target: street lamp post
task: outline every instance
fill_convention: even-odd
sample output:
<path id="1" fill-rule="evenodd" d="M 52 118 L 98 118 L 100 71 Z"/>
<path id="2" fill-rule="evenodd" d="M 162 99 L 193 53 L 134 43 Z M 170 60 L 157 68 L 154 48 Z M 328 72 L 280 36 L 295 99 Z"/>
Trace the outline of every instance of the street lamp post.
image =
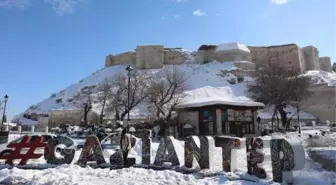
<path id="1" fill-rule="evenodd" d="M 5 101 L 4 107 L 2 119 L 1 128 L 1 133 L 3 129 L 3 125 L 5 121 L 5 117 L 6 105 L 9 97 L 7 96 L 9 95 L 5 95 L 4 98 L 4 103 Z"/>
<path id="2" fill-rule="evenodd" d="M 127 117 L 128 115 L 127 120 L 127 125 L 126 127 L 127 129 L 130 123 L 130 116 L 129 118 L 130 114 L 130 83 L 131 71 L 134 69 L 130 66 L 132 65 L 128 65 L 126 69 L 127 72 L 128 70 L 128 99 L 127 104 L 129 105 L 127 106 L 128 108 L 127 114 L 128 113 Z"/>
<path id="3" fill-rule="evenodd" d="M 300 114 L 299 103 L 297 103 L 297 111 L 298 115 L 297 116 L 297 120 L 299 128 L 299 134 L 301 134 L 301 126 L 299 114 Z"/>

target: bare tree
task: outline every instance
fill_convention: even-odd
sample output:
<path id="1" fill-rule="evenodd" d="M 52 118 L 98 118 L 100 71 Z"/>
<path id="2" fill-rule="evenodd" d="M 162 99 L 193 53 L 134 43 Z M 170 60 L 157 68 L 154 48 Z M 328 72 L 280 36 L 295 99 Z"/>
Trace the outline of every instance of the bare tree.
<path id="1" fill-rule="evenodd" d="M 128 89 L 128 76 L 124 74 L 119 73 L 114 75 L 111 81 L 111 85 L 113 88 L 110 93 L 108 97 L 109 101 L 107 103 L 106 107 L 109 112 L 114 112 L 116 120 L 124 120 L 125 116 L 135 107 L 139 105 L 142 102 L 148 97 L 148 92 L 147 94 L 148 88 L 147 73 L 142 71 L 134 70 L 131 72 L 130 83 L 130 89 Z M 129 108 L 128 106 L 128 90 L 130 91 L 130 97 Z"/>
<path id="2" fill-rule="evenodd" d="M 107 101 L 111 95 L 112 90 L 113 86 L 112 81 L 110 79 L 106 78 L 103 83 L 99 85 L 98 90 L 97 96 L 97 100 L 101 107 L 100 116 L 99 114 L 100 120 L 100 121 L 101 126 L 103 123 L 103 119 L 105 115 L 105 112 Z"/>
<path id="3" fill-rule="evenodd" d="M 296 107 L 297 111 L 297 112 L 290 117 L 284 125 L 287 131 L 288 127 L 289 129 L 290 122 L 295 115 L 297 114 L 298 120 L 299 123 L 299 114 L 300 110 L 302 107 L 300 106 L 303 100 L 307 99 L 308 98 L 312 95 L 312 91 L 309 88 L 311 82 L 311 78 L 309 76 L 297 75 L 289 78 L 290 84 L 290 85 L 294 86 L 291 88 L 292 90 L 291 94 L 290 92 L 289 102 Z"/>
<path id="4" fill-rule="evenodd" d="M 85 126 L 88 125 L 88 114 L 92 108 L 92 94 L 91 89 L 83 88 L 74 96 L 73 104 L 78 108 L 83 110 L 83 119 L 84 123 L 83 123 Z"/>
<path id="5" fill-rule="evenodd" d="M 153 113 L 156 119 L 163 118 L 164 121 L 168 121 L 171 117 L 172 113 L 175 108 L 183 99 L 182 94 L 187 88 L 187 77 L 185 72 L 180 70 L 176 67 L 171 68 L 165 68 L 163 69 L 151 78 L 150 82 L 149 95 L 148 99 L 153 108 Z"/>
<path id="6" fill-rule="evenodd" d="M 274 127 L 273 127 L 275 116 L 277 116 L 277 112 L 279 111 L 281 118 L 282 125 L 284 126 L 288 123 L 286 108 L 286 102 L 292 103 L 294 99 L 301 100 L 305 97 L 305 93 L 301 92 L 306 91 L 309 85 L 309 81 L 307 81 L 307 78 L 303 78 L 299 77 L 299 73 L 276 64 L 271 64 L 266 68 L 262 69 L 256 73 L 256 80 L 249 85 L 249 90 L 252 94 L 251 93 L 252 98 L 265 104 L 274 106 L 274 109 L 272 117 L 272 131 Z M 278 124 L 279 127 L 279 121 Z"/>
<path id="7" fill-rule="evenodd" d="M 19 124 L 20 122 L 20 116 L 22 115 L 14 115 L 11 121 L 12 123 L 16 123 Z"/>

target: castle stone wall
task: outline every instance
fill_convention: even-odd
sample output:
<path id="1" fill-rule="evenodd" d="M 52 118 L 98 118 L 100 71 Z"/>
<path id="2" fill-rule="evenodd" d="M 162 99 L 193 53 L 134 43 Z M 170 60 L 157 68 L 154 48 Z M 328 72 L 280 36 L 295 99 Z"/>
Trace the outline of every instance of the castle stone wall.
<path id="1" fill-rule="evenodd" d="M 136 53 L 134 52 L 126 52 L 113 56 L 114 55 L 109 55 L 106 57 L 105 66 L 106 67 L 113 65 L 125 64 L 129 64 L 134 65 L 136 64 Z"/>
<path id="2" fill-rule="evenodd" d="M 158 46 L 153 45 L 151 46 L 137 46 L 136 53 L 136 67 L 139 69 L 147 69 L 162 68 L 164 63 L 164 47 L 161 45 L 156 45 Z"/>
<path id="3" fill-rule="evenodd" d="M 268 53 L 268 48 L 266 47 L 256 47 L 248 46 L 249 49 L 251 54 L 252 62 L 256 64 L 256 69 L 267 66 L 269 64 Z"/>
<path id="4" fill-rule="evenodd" d="M 201 50 L 200 49 L 197 53 L 196 51 L 196 57 L 195 55 L 196 63 L 200 64 L 204 63 L 205 57 L 205 51 Z"/>
<path id="5" fill-rule="evenodd" d="M 320 63 L 319 56 L 319 52 L 317 48 L 313 46 L 307 46 L 303 48 L 302 49 L 304 56 L 304 58 L 306 65 L 305 71 L 312 70 L 320 70 Z"/>
<path id="6" fill-rule="evenodd" d="M 195 58 L 197 63 L 202 64 L 211 61 L 227 62 L 232 61 L 245 61 L 254 63 L 255 65 L 247 64 L 236 64 L 247 69 L 259 69 L 270 64 L 278 64 L 288 69 L 296 71 L 301 73 L 308 70 L 322 70 L 332 72 L 330 58 L 328 57 L 319 57 L 319 52 L 317 48 L 313 46 L 309 46 L 301 48 L 296 44 L 284 44 L 286 45 L 264 46 L 247 46 L 250 51 L 249 53 L 247 49 L 241 49 L 230 48 L 219 50 L 220 46 L 212 45 L 202 45 L 196 53 Z M 164 64 L 173 65 L 183 64 L 187 61 L 188 57 L 186 57 L 180 48 L 166 48 L 162 45 L 148 45 L 146 46 L 137 46 L 136 52 L 127 52 L 116 55 L 108 55 L 105 60 L 105 67 L 122 64 L 130 64 L 135 66 L 140 69 L 147 69 L 162 68 Z"/>
<path id="7" fill-rule="evenodd" d="M 177 50 L 165 49 L 164 52 L 164 64 L 169 64 L 174 65 L 183 64 L 186 60 L 186 58 L 181 51 Z"/>
<path id="8" fill-rule="evenodd" d="M 240 69 L 245 70 L 255 70 L 256 68 L 256 64 L 255 64 L 251 62 L 240 61 L 236 61 L 235 63 L 234 61 L 234 66 Z"/>
<path id="9" fill-rule="evenodd" d="M 196 61 L 201 64 L 206 62 L 209 61 L 227 62 L 232 61 L 246 61 L 251 62 L 251 56 L 250 52 L 245 51 L 237 49 L 234 49 L 230 50 L 222 50 L 218 51 L 210 50 L 199 50 L 196 54 Z"/>
<path id="10" fill-rule="evenodd" d="M 311 113 L 317 117 L 323 122 L 327 120 L 332 121 L 336 121 L 335 108 L 336 110 L 336 90 L 335 86 L 329 86 L 325 84 L 314 84 L 316 85 L 311 85 L 310 89 L 313 93 L 313 95 L 309 98 L 303 101 L 302 104 L 302 109 L 306 111 Z"/>
<path id="11" fill-rule="evenodd" d="M 254 63 L 256 63 L 256 68 L 264 67 L 270 64 L 278 64 L 282 65 L 287 68 L 292 69 L 296 71 L 303 72 L 304 61 L 303 60 L 301 51 L 298 45 L 294 44 L 288 44 L 286 45 L 281 45 L 275 46 L 263 47 L 247 46 L 250 50 L 253 64 Z"/>
<path id="12" fill-rule="evenodd" d="M 320 64 L 320 70 L 330 72 L 332 72 L 331 60 L 330 57 L 321 57 L 319 58 Z"/>

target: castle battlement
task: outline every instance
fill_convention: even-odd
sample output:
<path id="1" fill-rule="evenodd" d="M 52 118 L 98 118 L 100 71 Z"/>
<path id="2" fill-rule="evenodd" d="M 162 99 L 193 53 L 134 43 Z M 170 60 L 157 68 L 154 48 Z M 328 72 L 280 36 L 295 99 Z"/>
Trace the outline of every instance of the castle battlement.
<path id="1" fill-rule="evenodd" d="M 198 50 L 193 55 L 195 62 L 200 64 L 212 61 L 227 62 L 231 61 L 240 62 L 242 61 L 253 64 L 246 65 L 247 69 L 257 69 L 274 63 L 283 65 L 287 68 L 300 72 L 311 70 L 321 70 L 331 72 L 331 62 L 329 57 L 319 57 L 319 52 L 317 48 L 313 46 L 308 46 L 301 48 L 296 44 L 294 43 L 280 45 L 266 46 L 246 46 L 243 44 L 236 42 L 216 45 L 201 45 Z M 122 64 L 129 64 L 135 66 L 140 69 L 150 69 L 161 68 L 165 65 L 170 65 L 174 64 L 176 65 L 186 63 L 189 59 L 184 52 L 182 48 L 166 48 L 162 45 L 138 45 L 135 50 L 115 55 L 107 55 L 105 62 L 105 67 Z"/>

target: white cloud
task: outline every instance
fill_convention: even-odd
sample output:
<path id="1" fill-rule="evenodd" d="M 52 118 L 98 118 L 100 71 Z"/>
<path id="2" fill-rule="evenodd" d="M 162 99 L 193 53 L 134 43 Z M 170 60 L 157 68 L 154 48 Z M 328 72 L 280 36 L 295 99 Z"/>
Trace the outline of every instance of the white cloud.
<path id="1" fill-rule="evenodd" d="M 64 15 L 69 13 L 73 13 L 79 4 L 83 3 L 85 1 L 81 0 L 45 0 L 45 2 L 51 4 L 54 11 L 59 15 Z"/>
<path id="2" fill-rule="evenodd" d="M 206 12 L 203 12 L 199 9 L 198 9 L 194 11 L 193 14 L 195 16 L 202 16 L 206 15 Z"/>
<path id="3" fill-rule="evenodd" d="M 88 0 L 41 0 L 45 3 L 52 6 L 52 8 L 58 15 L 62 15 L 74 12 L 77 7 L 87 1 Z M 0 8 L 18 8 L 23 9 L 31 5 L 33 5 L 34 2 L 36 4 L 41 1 L 34 0 L 0 0 Z"/>
<path id="4" fill-rule="evenodd" d="M 271 2 L 269 3 L 277 5 L 282 5 L 288 3 L 288 0 L 271 0 Z"/>
<path id="5" fill-rule="evenodd" d="M 0 0 L 0 8 L 16 8 L 23 9 L 30 5 L 31 4 L 30 0 Z"/>
<path id="6" fill-rule="evenodd" d="M 182 17 L 181 16 L 177 14 L 178 15 L 174 15 L 174 18 L 178 19 L 178 18 Z"/>

